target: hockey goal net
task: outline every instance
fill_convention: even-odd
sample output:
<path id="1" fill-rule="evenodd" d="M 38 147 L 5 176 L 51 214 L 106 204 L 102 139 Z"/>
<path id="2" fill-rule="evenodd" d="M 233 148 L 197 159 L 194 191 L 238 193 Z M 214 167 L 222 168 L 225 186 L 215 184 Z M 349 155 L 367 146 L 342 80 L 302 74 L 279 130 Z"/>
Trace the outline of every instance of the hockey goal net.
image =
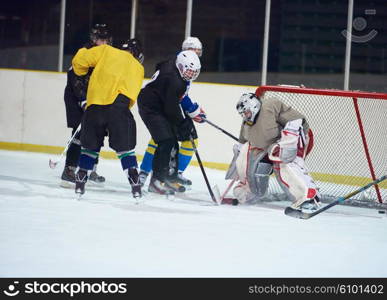
<path id="1" fill-rule="evenodd" d="M 270 97 L 276 97 L 305 115 L 314 134 L 314 148 L 306 159 L 306 164 L 310 173 L 318 186 L 322 198 L 329 201 L 333 198 L 340 197 L 352 192 L 359 187 L 363 186 L 387 173 L 387 94 L 351 91 L 316 89 L 281 85 L 277 86 L 261 86 L 256 91 L 257 96 L 261 97 L 262 101 Z M 387 182 L 385 181 L 365 191 L 350 199 L 368 202 L 387 203 Z M 272 179 L 269 192 L 273 194 L 280 193 L 280 187 Z"/>

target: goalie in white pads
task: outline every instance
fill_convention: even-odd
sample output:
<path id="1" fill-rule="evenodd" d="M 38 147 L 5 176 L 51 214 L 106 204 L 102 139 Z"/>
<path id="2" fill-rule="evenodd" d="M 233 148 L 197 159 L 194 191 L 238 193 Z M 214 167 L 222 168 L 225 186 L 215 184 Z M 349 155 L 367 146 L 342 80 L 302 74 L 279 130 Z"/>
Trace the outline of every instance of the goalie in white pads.
<path id="1" fill-rule="evenodd" d="M 254 93 L 244 93 L 240 98 L 236 107 L 243 120 L 239 140 L 241 144 L 238 156 L 235 160 L 236 172 L 231 167 L 225 179 L 238 179 L 239 181 L 233 192 L 240 203 L 260 201 L 265 197 L 268 187 L 270 175 L 273 171 L 281 187 L 293 203 L 292 208 L 299 209 L 314 206 L 319 202 L 318 190 L 306 168 L 304 159 L 311 149 L 313 144 L 313 137 L 305 116 L 274 97 L 262 101 Z"/>

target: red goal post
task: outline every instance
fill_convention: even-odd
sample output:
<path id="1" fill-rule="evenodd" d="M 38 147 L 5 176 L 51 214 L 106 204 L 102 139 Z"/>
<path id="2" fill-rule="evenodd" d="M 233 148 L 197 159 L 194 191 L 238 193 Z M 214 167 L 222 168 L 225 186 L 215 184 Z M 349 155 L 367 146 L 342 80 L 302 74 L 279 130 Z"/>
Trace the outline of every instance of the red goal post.
<path id="1" fill-rule="evenodd" d="M 328 89 L 314 89 L 295 86 L 280 85 L 276 86 L 261 86 L 257 88 L 256 93 L 263 101 L 269 97 L 275 97 L 304 114 L 314 134 L 314 148 L 306 160 L 307 167 L 318 186 L 323 197 L 340 197 L 352 191 L 354 186 L 362 186 L 386 174 L 387 170 L 387 94 L 358 91 L 348 91 Z M 380 202 L 387 202 L 387 183 L 384 182 L 357 196 L 361 200 L 372 200 Z"/>

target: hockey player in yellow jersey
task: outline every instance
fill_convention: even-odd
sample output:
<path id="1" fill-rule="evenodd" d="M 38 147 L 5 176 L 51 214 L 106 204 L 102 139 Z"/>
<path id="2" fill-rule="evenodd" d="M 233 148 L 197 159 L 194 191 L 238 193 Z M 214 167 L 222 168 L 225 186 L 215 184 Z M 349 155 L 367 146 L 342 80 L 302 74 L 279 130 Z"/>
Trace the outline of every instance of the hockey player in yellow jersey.
<path id="1" fill-rule="evenodd" d="M 105 44 L 88 49 L 80 49 L 73 59 L 72 64 L 76 75 L 81 76 L 87 74 L 89 67 L 95 68 L 88 84 L 86 110 L 82 122 L 81 144 L 82 146 L 79 167 L 76 177 L 75 193 L 82 195 L 85 191 L 85 184 L 97 158 L 105 136 L 108 131 L 109 145 L 116 153 L 121 162 L 122 167 L 132 187 L 133 197 L 141 197 L 141 189 L 138 179 L 137 162 L 135 154 L 136 138 L 136 124 L 130 109 L 135 104 L 144 79 L 144 69 L 142 65 L 143 56 L 140 42 L 136 39 L 131 39 L 122 45 L 121 50 Z"/>
<path id="2" fill-rule="evenodd" d="M 89 69 L 87 74 L 82 76 L 76 76 L 71 66 L 67 73 L 67 82 L 64 93 L 64 100 L 66 112 L 67 126 L 68 128 L 72 128 L 71 136 L 74 136 L 66 152 L 66 160 L 64 169 L 61 176 L 62 181 L 60 185 L 63 187 L 74 187 L 75 183 L 75 172 L 78 166 L 81 151 L 80 138 L 81 131 L 79 128 L 84 112 L 86 103 L 86 97 L 88 82 L 93 69 Z M 87 49 L 104 44 L 112 45 L 112 37 L 106 24 L 95 24 L 91 30 L 89 35 L 90 41 L 82 47 Z M 89 177 L 89 180 L 98 184 L 102 184 L 105 180 L 105 178 L 97 173 L 97 169 L 98 159 Z"/>

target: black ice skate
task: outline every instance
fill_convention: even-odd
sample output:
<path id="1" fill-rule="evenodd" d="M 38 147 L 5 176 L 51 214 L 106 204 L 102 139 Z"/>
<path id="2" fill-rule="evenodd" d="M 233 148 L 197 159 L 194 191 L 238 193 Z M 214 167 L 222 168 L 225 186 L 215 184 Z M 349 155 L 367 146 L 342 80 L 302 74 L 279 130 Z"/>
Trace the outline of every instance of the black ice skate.
<path id="1" fill-rule="evenodd" d="M 153 177 L 152 176 L 148 189 L 149 192 L 157 193 L 163 195 L 174 195 L 175 193 L 175 191 L 171 188 L 165 185 L 165 183 L 161 182 L 162 181 L 156 179 Z"/>
<path id="2" fill-rule="evenodd" d="M 130 168 L 128 171 L 128 179 L 130 184 L 132 188 L 132 192 L 133 198 L 138 198 L 142 197 L 142 191 L 141 189 L 142 185 L 141 185 L 138 172 L 136 168 Z"/>
<path id="3" fill-rule="evenodd" d="M 75 185 L 75 173 L 76 167 L 70 166 L 65 166 L 61 176 L 61 181 L 60 186 L 66 188 L 73 188 Z"/>
<path id="4" fill-rule="evenodd" d="M 192 185 L 192 181 L 184 177 L 182 172 L 179 171 L 177 177 L 177 182 L 182 185 L 186 186 L 190 186 Z"/>
<path id="5" fill-rule="evenodd" d="M 96 171 L 92 171 L 90 174 L 89 178 L 90 182 L 92 182 L 98 184 L 103 184 L 105 181 L 105 177 L 98 175 Z"/>
<path id="6" fill-rule="evenodd" d="M 75 193 L 79 195 L 79 197 L 85 193 L 85 185 L 88 179 L 87 172 L 86 170 L 82 170 L 82 169 L 78 171 L 75 176 L 76 181 L 75 182 Z"/>

